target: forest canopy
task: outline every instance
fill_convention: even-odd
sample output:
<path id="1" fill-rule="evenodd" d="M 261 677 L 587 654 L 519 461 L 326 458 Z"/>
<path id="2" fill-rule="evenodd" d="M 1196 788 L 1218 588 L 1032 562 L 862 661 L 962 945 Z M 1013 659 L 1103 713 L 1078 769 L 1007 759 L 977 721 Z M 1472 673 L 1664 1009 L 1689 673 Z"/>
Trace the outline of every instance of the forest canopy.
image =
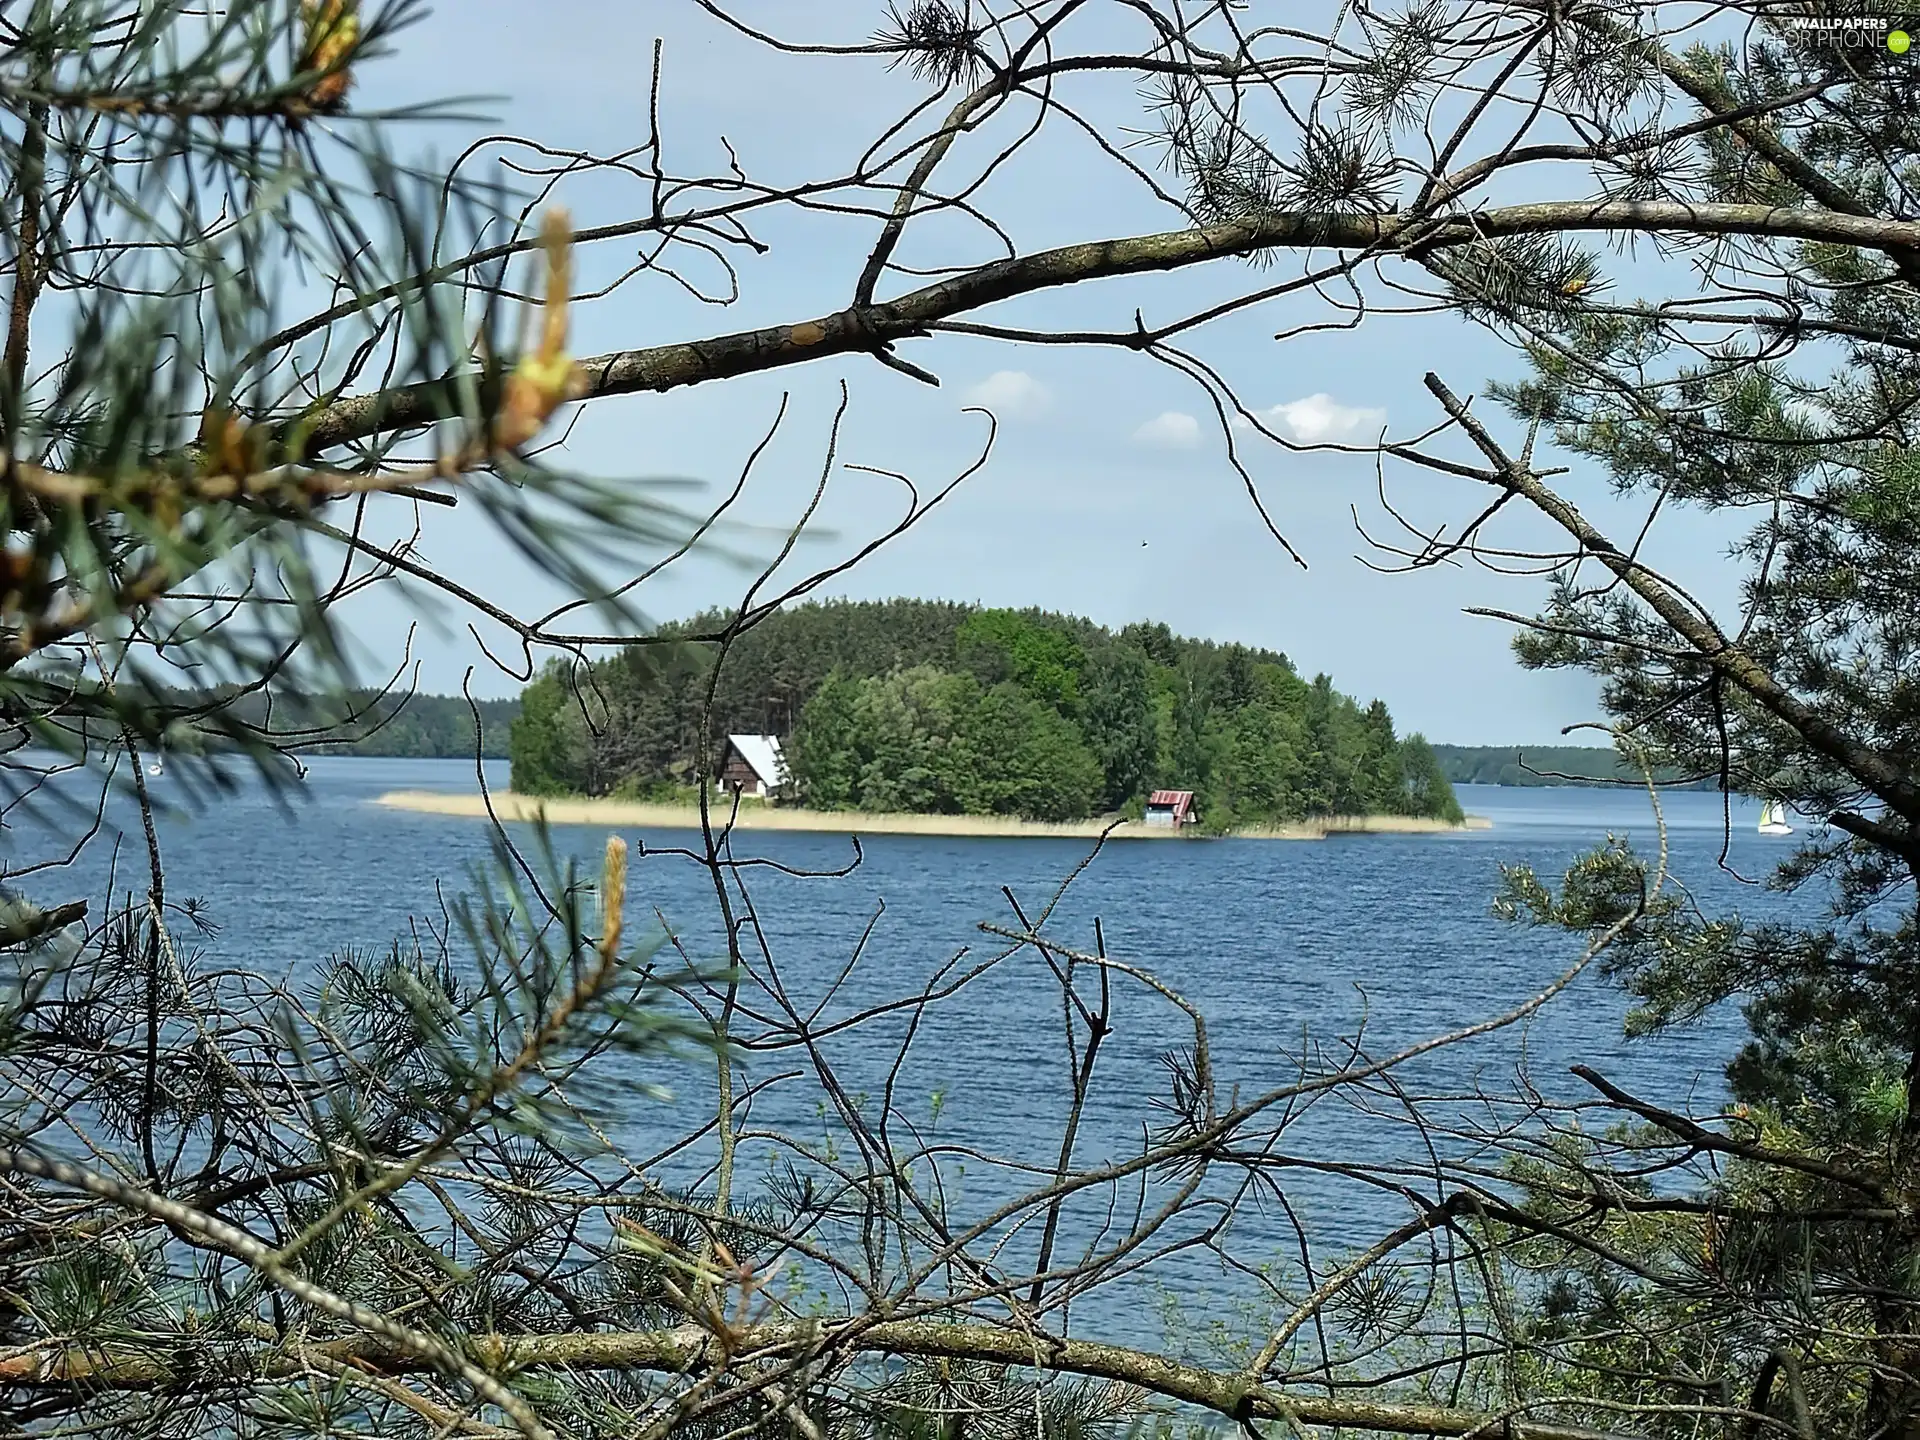
<path id="1" fill-rule="evenodd" d="M 1459 808 L 1430 746 L 1418 735 L 1401 738 L 1383 701 L 1360 705 L 1323 674 L 1307 681 L 1280 652 L 1175 636 L 1163 623 L 1136 623 L 1115 632 L 1080 618 L 1036 610 L 986 609 L 942 601 L 808 603 L 779 613 L 736 636 L 717 677 L 712 643 L 697 638 L 720 630 L 728 617 L 711 613 L 661 628 L 661 643 L 588 666 L 550 665 L 526 690 L 512 736 L 513 787 L 521 793 L 668 797 L 716 769 L 726 733 L 770 733 L 783 737 L 796 799 L 816 808 L 1012 815 L 1062 821 L 1107 813 L 1136 814 L 1156 787 L 1193 790 L 1209 827 L 1368 812 L 1459 819 Z M 712 689 L 710 728 L 700 722 Z"/>

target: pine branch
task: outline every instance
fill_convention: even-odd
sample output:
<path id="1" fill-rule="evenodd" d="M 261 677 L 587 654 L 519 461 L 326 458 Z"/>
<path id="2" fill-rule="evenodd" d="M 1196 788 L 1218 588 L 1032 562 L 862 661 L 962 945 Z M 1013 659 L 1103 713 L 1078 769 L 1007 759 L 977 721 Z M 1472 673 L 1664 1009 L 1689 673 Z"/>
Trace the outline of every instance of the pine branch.
<path id="1" fill-rule="evenodd" d="M 1633 1434 L 1525 1418 L 1530 1405 L 1494 1412 L 1433 1405 L 1317 1396 L 1250 1382 L 1241 1372 L 1217 1371 L 1122 1346 L 1033 1334 L 982 1324 L 856 1320 L 834 1325 L 806 1321 L 766 1324 L 720 1337 L 699 1324 L 649 1331 L 468 1336 L 463 1343 L 474 1359 L 494 1370 L 639 1371 L 692 1375 L 758 1358 L 776 1357 L 791 1367 L 824 1355 L 916 1357 L 1021 1367 L 1119 1382 L 1163 1398 L 1192 1404 L 1242 1423 L 1269 1420 L 1387 1434 L 1457 1437 L 1501 1436 L 1509 1440 L 1641 1440 Z M 77 1350 L 34 1352 L 0 1364 L 0 1377 L 27 1387 L 67 1386 L 143 1389 L 164 1387 L 172 1377 L 166 1363 L 150 1354 L 103 1354 Z M 385 1377 L 410 1373 L 429 1363 L 427 1356 L 379 1335 L 369 1334 L 308 1346 L 318 1355 Z M 278 1351 L 261 1351 L 241 1373 L 272 1378 L 295 1373 L 300 1360 Z"/>
<path id="2" fill-rule="evenodd" d="M 879 304 L 855 307 L 794 324 L 781 324 L 695 341 L 613 352 L 582 360 L 578 399 L 674 389 L 844 354 L 867 353 L 926 333 L 931 324 L 1002 301 L 1090 280 L 1165 271 L 1268 250 L 1337 248 L 1413 258 L 1509 236 L 1579 232 L 1669 234 L 1819 241 L 1889 252 L 1904 246 L 1920 247 L 1920 223 L 1753 204 L 1561 201 L 1503 207 L 1468 215 L 1426 220 L 1413 215 L 1282 212 L 1216 225 L 1071 245 L 988 264 Z M 437 379 L 350 397 L 281 423 L 281 444 L 296 440 L 306 456 L 384 433 L 413 429 L 459 416 L 460 384 Z M 500 379 L 485 375 L 480 388 L 483 401 L 497 403 Z"/>
<path id="3" fill-rule="evenodd" d="M 392 1320 L 285 1268 L 270 1248 L 239 1227 L 144 1188 L 131 1186 L 100 1173 L 27 1151 L 0 1147 L 0 1169 L 37 1177 L 150 1216 L 244 1262 L 293 1297 L 377 1340 L 391 1355 L 407 1357 L 412 1366 L 425 1365 L 461 1377 L 482 1397 L 508 1414 L 528 1440 L 556 1440 L 527 1404 L 493 1376 L 436 1338 Z M 25 1351 L 0 1362 L 0 1380 L 16 1384 L 39 1384 L 43 1377 L 63 1375 L 64 1356 Z M 110 1358 L 92 1372 L 88 1385 L 113 1384 L 114 1363 Z M 153 1383 L 151 1371 L 141 1385 Z"/>

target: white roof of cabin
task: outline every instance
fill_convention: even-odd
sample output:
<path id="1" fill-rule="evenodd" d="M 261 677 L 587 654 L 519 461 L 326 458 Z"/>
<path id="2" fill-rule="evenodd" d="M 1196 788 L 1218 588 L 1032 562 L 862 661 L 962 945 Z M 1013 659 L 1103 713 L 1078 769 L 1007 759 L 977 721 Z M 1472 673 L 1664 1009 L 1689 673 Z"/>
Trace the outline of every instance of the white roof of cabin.
<path id="1" fill-rule="evenodd" d="M 765 786 L 772 787 L 784 784 L 790 779 L 778 737 L 769 735 L 731 734 L 727 738 L 730 745 L 746 761 Z"/>

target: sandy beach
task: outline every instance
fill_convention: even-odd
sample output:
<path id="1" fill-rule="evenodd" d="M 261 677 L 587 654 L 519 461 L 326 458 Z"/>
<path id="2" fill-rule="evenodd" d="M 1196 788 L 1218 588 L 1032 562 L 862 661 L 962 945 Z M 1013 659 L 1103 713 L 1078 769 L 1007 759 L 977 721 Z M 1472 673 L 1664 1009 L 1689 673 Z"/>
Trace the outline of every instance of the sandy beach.
<path id="1" fill-rule="evenodd" d="M 846 834 L 904 834 L 1090 838 L 1099 836 L 1109 823 L 1100 819 L 1054 824 L 997 816 L 898 814 L 812 810 L 744 804 L 735 822 L 736 829 L 805 831 Z M 605 799 L 552 799 L 501 792 L 490 796 L 493 813 L 504 821 L 531 821 L 543 815 L 548 823 L 655 829 L 699 829 L 698 807 Z M 1234 833 L 1241 838 L 1316 840 L 1344 834 L 1436 834 L 1492 828 L 1489 820 L 1470 815 L 1461 826 L 1415 817 L 1376 815 L 1326 818 L 1278 826 L 1252 827 Z M 396 809 L 458 817 L 485 818 L 490 798 L 470 793 L 396 791 L 381 795 L 376 803 Z M 1125 821 L 1111 831 L 1115 839 L 1182 839 L 1175 831 Z M 711 818 L 716 825 L 726 822 L 727 809 L 715 806 Z"/>

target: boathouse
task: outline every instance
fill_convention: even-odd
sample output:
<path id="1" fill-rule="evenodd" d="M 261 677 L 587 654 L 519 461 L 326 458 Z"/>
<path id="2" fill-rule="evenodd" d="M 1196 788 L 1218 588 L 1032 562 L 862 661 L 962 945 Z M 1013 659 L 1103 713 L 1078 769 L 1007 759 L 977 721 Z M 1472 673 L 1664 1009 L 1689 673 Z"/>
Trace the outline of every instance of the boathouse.
<path id="1" fill-rule="evenodd" d="M 1197 822 L 1198 816 L 1194 808 L 1194 792 L 1182 790 L 1155 790 L 1149 797 L 1144 816 L 1145 825 L 1152 828 L 1180 829 Z"/>

